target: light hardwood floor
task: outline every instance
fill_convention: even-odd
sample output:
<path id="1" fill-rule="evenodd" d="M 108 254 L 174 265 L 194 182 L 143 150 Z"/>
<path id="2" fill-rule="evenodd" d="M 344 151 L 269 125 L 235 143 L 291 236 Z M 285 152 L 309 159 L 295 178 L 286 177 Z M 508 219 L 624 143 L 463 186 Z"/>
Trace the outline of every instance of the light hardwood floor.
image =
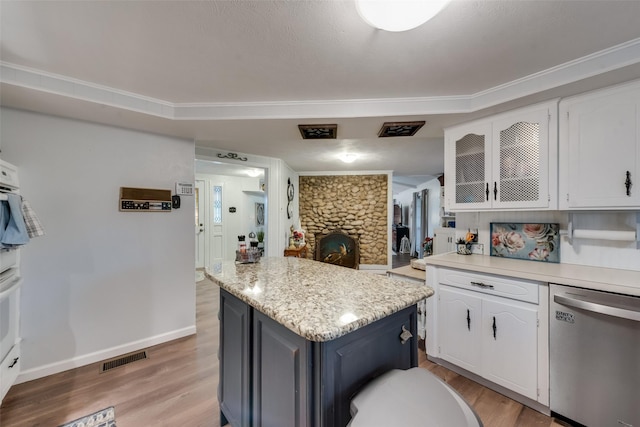
<path id="1" fill-rule="evenodd" d="M 219 427 L 219 408 L 216 395 L 218 380 L 218 365 L 217 352 L 219 336 L 217 315 L 219 288 L 207 279 L 197 284 L 197 335 L 148 348 L 148 358 L 99 374 L 100 362 L 11 387 L 0 408 L 0 427 L 53 427 L 110 406 L 115 406 L 117 427 L 148 427 L 155 426 L 178 427 Z M 459 392 L 475 409 L 486 427 L 499 427 L 562 426 L 552 419 L 431 362 L 421 355 L 420 366 L 441 377 Z"/>

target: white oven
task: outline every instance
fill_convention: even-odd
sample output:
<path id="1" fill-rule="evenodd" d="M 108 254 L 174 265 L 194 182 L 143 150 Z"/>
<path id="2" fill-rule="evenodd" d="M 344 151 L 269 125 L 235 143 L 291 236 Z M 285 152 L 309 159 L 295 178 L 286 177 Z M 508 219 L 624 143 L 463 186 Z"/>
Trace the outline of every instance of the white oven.
<path id="1" fill-rule="evenodd" d="M 4 249 L 0 248 L 0 402 L 16 379 L 20 371 L 20 288 L 22 281 L 20 274 L 20 249 Z M 0 203 L 5 203 L 7 193 L 19 193 L 19 188 L 17 174 L 17 168 L 0 160 Z"/>

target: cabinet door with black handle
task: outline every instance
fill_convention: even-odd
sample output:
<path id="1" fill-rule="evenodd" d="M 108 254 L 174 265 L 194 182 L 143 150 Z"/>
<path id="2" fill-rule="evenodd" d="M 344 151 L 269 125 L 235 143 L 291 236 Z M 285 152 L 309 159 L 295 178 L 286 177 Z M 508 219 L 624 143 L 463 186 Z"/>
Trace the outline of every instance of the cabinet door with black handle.
<path id="1" fill-rule="evenodd" d="M 444 286 L 441 285 L 438 298 L 439 310 L 438 334 L 439 338 L 440 357 L 456 365 L 473 372 L 479 373 L 480 366 L 481 330 L 481 299 L 471 293 Z"/>
<path id="2" fill-rule="evenodd" d="M 537 306 L 516 301 L 500 302 L 492 300 L 483 300 L 482 305 L 482 345 L 484 377 L 494 382 L 535 400 L 537 395 Z"/>

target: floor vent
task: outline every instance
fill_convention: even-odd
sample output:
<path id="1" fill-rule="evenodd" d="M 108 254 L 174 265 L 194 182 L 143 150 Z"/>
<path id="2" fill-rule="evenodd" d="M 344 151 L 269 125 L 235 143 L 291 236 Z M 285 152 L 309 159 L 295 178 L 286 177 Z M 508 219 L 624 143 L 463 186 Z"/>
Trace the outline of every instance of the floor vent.
<path id="1" fill-rule="evenodd" d="M 102 363 L 100 373 L 105 372 L 112 369 L 140 360 L 147 359 L 147 352 L 145 351 L 138 352 L 127 354 L 114 359 L 109 360 Z"/>

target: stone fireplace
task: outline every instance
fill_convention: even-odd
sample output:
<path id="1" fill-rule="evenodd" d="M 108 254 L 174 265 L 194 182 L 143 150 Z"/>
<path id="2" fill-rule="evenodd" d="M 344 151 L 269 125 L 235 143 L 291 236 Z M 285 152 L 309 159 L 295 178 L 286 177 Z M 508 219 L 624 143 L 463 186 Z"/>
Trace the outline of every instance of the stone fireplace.
<path id="1" fill-rule="evenodd" d="M 359 258 L 357 265 L 387 265 L 389 223 L 388 198 L 389 178 L 387 174 L 351 175 L 299 176 L 299 200 L 301 228 L 305 230 L 309 257 L 317 258 L 316 251 L 316 238 L 338 230 L 352 238 L 358 243 Z"/>

